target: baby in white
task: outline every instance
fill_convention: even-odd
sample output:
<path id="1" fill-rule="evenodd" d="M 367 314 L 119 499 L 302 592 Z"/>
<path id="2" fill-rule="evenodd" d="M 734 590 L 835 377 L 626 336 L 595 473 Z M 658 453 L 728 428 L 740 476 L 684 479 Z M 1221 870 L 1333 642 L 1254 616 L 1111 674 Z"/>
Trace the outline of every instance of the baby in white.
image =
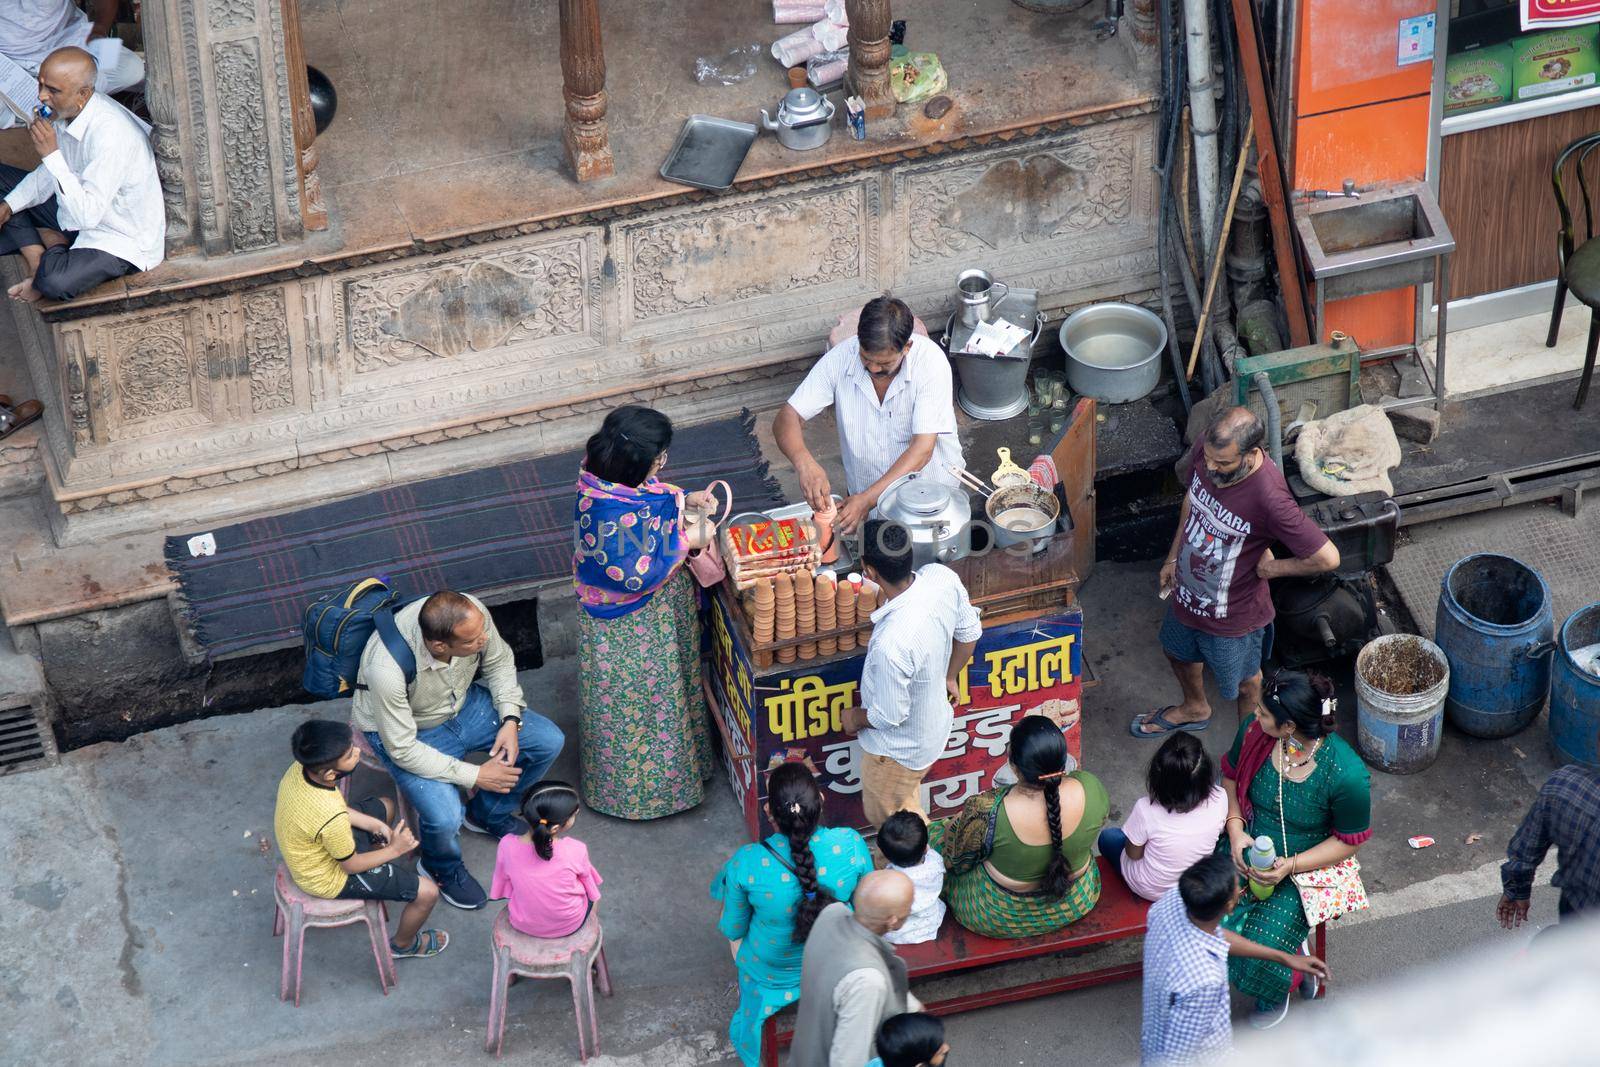
<path id="1" fill-rule="evenodd" d="M 900 928 L 885 935 L 885 940 L 895 944 L 913 944 L 935 940 L 945 915 L 946 905 L 940 898 L 945 872 L 943 857 L 937 850 L 928 847 L 928 828 L 919 815 L 909 811 L 899 811 L 890 816 L 878 829 L 877 843 L 890 869 L 900 871 L 910 879 L 915 891 L 911 913 Z"/>

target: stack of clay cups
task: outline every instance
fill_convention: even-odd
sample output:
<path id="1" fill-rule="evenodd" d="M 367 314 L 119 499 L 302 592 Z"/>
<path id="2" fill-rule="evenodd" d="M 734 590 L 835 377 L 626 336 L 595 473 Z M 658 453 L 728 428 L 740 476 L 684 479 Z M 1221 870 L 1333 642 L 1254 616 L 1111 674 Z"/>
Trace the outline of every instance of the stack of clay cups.
<path id="1" fill-rule="evenodd" d="M 838 625 L 836 608 L 837 584 L 834 575 L 830 572 L 824 572 L 817 575 L 814 585 L 814 604 L 816 616 L 816 628 L 818 632 L 826 633 L 832 630 Z M 818 640 L 818 650 L 822 656 L 833 656 L 838 650 L 838 639 L 834 637 L 826 637 Z"/>
<path id="2" fill-rule="evenodd" d="M 754 584 L 751 591 L 750 608 L 754 640 L 759 645 L 771 643 L 775 634 L 776 619 L 774 582 L 769 579 L 762 579 Z M 773 657 L 771 652 L 756 652 L 757 667 L 771 666 Z"/>
<path id="3" fill-rule="evenodd" d="M 802 636 L 816 633 L 817 623 L 813 574 L 803 570 L 795 573 L 793 577 L 797 634 Z M 798 645 L 798 657 L 803 660 L 810 660 L 816 658 L 818 646 L 815 640 Z"/>
<path id="4" fill-rule="evenodd" d="M 857 619 L 863 628 L 861 638 L 863 642 L 870 637 L 872 630 L 870 619 L 872 613 L 878 604 L 879 587 L 871 582 L 863 581 L 857 598 Z"/>
<path id="5" fill-rule="evenodd" d="M 788 573 L 781 572 L 773 578 L 775 597 L 775 639 L 779 641 L 789 640 L 797 636 L 795 595 L 792 579 Z M 791 663 L 795 661 L 798 649 L 793 645 L 776 650 L 776 657 L 779 663 Z"/>
<path id="6" fill-rule="evenodd" d="M 860 579 L 858 575 L 851 575 L 849 579 L 838 582 L 836 603 L 837 625 L 841 628 L 845 628 L 848 632 L 841 634 L 838 639 L 838 647 L 841 652 L 854 650 L 858 641 L 854 631 L 857 621 L 857 601 Z"/>

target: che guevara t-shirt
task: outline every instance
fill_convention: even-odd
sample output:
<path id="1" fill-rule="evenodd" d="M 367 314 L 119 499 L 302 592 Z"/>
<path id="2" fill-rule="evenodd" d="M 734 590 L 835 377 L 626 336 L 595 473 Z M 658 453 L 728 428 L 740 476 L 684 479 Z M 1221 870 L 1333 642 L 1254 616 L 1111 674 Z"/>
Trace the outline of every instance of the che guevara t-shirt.
<path id="1" fill-rule="evenodd" d="M 1178 620 L 1196 629 L 1218 636 L 1241 636 L 1264 626 L 1275 617 L 1267 582 L 1257 575 L 1257 566 L 1264 552 L 1275 542 L 1281 542 L 1297 559 L 1313 555 L 1327 542 L 1327 537 L 1304 513 L 1289 490 L 1281 471 L 1264 455 L 1259 469 L 1235 485 L 1219 488 L 1212 481 L 1205 467 L 1203 448 L 1198 445 L 1192 451 L 1188 494 L 1189 514 L 1178 547 L 1173 606 Z"/>

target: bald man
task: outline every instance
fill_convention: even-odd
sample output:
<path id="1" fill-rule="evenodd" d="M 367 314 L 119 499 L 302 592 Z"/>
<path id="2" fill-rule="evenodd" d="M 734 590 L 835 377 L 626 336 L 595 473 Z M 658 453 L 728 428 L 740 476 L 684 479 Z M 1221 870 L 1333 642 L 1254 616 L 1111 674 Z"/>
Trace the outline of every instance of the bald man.
<path id="1" fill-rule="evenodd" d="M 145 79 L 145 64 L 140 55 L 127 48 L 114 34 L 118 0 L 89 0 L 86 13 L 72 0 L 0 0 L 0 91 L 25 107 L 32 98 L 42 63 L 56 49 L 76 46 L 90 51 L 97 61 L 96 91 L 111 94 L 137 86 Z M 22 124 L 8 108 L 0 107 L 0 129 Z"/>
<path id="2" fill-rule="evenodd" d="M 885 869 L 862 876 L 852 898 L 853 909 L 839 902 L 822 909 L 806 941 L 802 965 L 801 998 L 789 1067 L 862 1067 L 872 1056 L 873 1040 L 883 1020 L 903 1012 L 921 1010 L 921 1005 L 908 991 L 906 966 L 883 935 L 900 928 L 913 908 L 914 886 L 902 872 Z"/>
<path id="3" fill-rule="evenodd" d="M 1267 582 L 1274 578 L 1319 574 L 1339 566 L 1339 551 L 1298 506 L 1281 473 L 1262 448 L 1265 431 L 1260 420 L 1247 408 L 1235 407 L 1218 412 L 1190 454 L 1188 490 L 1173 543 L 1159 574 L 1159 593 L 1170 602 L 1159 639 L 1182 692 L 1182 702 L 1134 716 L 1129 728 L 1136 737 L 1159 738 L 1176 731 L 1198 732 L 1208 727 L 1211 712 L 1202 674 L 1209 667 L 1222 698 L 1236 701 L 1241 722 L 1253 715 L 1261 697 L 1261 664 L 1270 651 L 1274 610 Z M 1276 542 L 1286 546 L 1292 558 L 1275 559 L 1270 547 Z"/>
<path id="4" fill-rule="evenodd" d="M 18 254 L 25 261 L 29 278 L 9 288 L 9 296 L 28 301 L 70 299 L 110 279 L 157 266 L 164 256 L 165 211 L 146 124 L 121 105 L 95 90 L 96 62 L 86 50 L 72 46 L 51 52 L 40 68 L 37 97 L 54 112 L 52 120 L 34 119 L 28 131 L 42 162 L 32 173 L 0 164 L 0 254 Z"/>

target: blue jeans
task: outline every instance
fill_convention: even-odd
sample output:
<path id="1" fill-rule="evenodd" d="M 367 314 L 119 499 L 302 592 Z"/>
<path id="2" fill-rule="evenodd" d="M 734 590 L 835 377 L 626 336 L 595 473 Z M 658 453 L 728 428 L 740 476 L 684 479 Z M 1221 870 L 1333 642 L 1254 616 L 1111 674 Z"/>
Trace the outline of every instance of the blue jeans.
<path id="1" fill-rule="evenodd" d="M 1120 877 L 1121 873 L 1120 860 L 1129 840 L 1121 828 L 1108 827 L 1102 830 L 1098 838 L 1098 850 L 1101 856 L 1106 859 L 1107 863 Z"/>
<path id="2" fill-rule="evenodd" d="M 418 833 L 422 864 L 437 881 L 448 881 L 463 864 L 458 836 L 464 815 L 470 813 L 477 825 L 493 831 L 518 812 L 523 794 L 542 779 L 564 746 L 564 735 L 554 722 L 526 708 L 518 738 L 520 776 L 512 792 L 502 794 L 480 789 L 466 806 L 455 783 L 420 777 L 393 764 L 376 732 L 366 732 L 367 740 L 416 811 L 420 825 Z M 417 741 L 456 759 L 491 748 L 500 726 L 492 697 L 485 687 L 473 683 L 458 715 L 442 724 L 417 733 Z"/>

